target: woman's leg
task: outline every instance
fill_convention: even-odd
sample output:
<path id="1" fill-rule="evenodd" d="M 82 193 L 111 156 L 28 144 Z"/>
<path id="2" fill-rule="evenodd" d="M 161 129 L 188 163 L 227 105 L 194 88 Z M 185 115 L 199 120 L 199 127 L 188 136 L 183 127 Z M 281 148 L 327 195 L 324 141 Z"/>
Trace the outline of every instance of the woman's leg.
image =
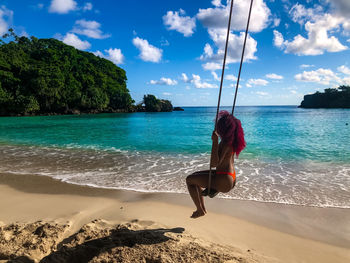
<path id="1" fill-rule="evenodd" d="M 197 209 L 192 215 L 191 217 L 196 218 L 204 215 L 205 213 L 205 212 L 202 206 L 201 201 L 198 194 L 198 190 L 196 185 L 192 185 L 187 183 L 188 190 L 191 197 Z"/>
<path id="2" fill-rule="evenodd" d="M 209 187 L 208 186 L 209 170 L 202 171 L 196 172 L 190 175 L 186 179 L 186 181 L 189 192 L 192 199 L 197 208 L 197 210 L 193 213 L 192 217 L 195 218 L 202 216 L 206 213 L 206 209 L 204 205 L 204 199 L 201 193 L 203 188 Z M 211 189 L 214 189 L 220 192 L 226 193 L 232 189 L 235 183 L 230 175 L 216 175 L 215 169 L 212 171 Z"/>
<path id="3" fill-rule="evenodd" d="M 204 188 L 207 186 L 209 171 L 203 171 L 199 172 L 196 172 L 188 176 L 186 179 L 187 186 L 191 197 L 197 209 L 192 215 L 191 218 L 196 218 L 202 216 L 206 213 L 206 210 L 204 204 L 204 199 L 202 195 L 201 194 L 202 189 L 200 188 Z"/>
<path id="4" fill-rule="evenodd" d="M 198 186 L 197 184 L 197 190 L 198 194 L 202 209 L 203 209 L 206 214 L 207 212 L 204 203 L 204 198 L 202 194 L 202 188 L 206 188 L 207 187 L 207 183 L 206 181 L 206 186 Z M 199 175 L 204 176 L 208 178 L 209 174 L 209 170 L 204 170 L 202 171 L 198 171 L 192 174 L 192 176 L 197 176 Z M 214 176 L 215 172 L 215 170 L 212 171 L 212 176 Z"/>
<path id="5" fill-rule="evenodd" d="M 204 198 L 202 194 L 202 189 L 201 187 L 197 187 L 197 189 L 198 193 L 202 208 L 203 209 L 205 213 L 207 213 L 204 203 Z"/>

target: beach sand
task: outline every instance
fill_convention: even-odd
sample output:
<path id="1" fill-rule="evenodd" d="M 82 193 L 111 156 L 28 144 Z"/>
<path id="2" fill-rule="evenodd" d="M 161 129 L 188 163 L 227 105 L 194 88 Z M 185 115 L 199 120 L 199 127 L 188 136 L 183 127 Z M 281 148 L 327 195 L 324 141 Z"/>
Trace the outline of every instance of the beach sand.
<path id="1" fill-rule="evenodd" d="M 259 262 L 350 262 L 350 209 L 306 207 L 249 201 L 214 199 L 206 199 L 208 214 L 195 220 L 189 218 L 194 208 L 189 196 L 181 194 L 149 193 L 93 188 L 69 184 L 43 176 L 8 174 L 0 174 L 0 262 L 68 262 Z"/>

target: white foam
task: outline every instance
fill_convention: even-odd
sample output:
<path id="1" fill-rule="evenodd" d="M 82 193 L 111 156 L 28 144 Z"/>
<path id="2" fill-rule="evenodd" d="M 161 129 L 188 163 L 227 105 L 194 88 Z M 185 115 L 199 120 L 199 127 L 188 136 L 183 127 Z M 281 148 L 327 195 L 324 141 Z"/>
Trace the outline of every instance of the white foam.
<path id="1" fill-rule="evenodd" d="M 145 192 L 162 192 L 187 193 L 185 182 L 186 176 L 197 170 L 208 170 L 209 154 L 175 154 L 151 153 L 138 151 L 100 150 L 96 148 L 75 150 L 71 148 L 8 146 L 0 146 L 0 172 L 7 173 L 35 174 L 49 176 L 66 182 L 102 188 L 131 190 Z M 328 164 L 311 162 L 299 163 L 289 163 L 281 160 L 269 162 L 268 160 L 262 161 L 251 159 L 238 159 L 234 162 L 237 175 L 237 186 L 229 194 L 219 195 L 223 198 L 309 206 L 350 208 L 350 164 Z"/>

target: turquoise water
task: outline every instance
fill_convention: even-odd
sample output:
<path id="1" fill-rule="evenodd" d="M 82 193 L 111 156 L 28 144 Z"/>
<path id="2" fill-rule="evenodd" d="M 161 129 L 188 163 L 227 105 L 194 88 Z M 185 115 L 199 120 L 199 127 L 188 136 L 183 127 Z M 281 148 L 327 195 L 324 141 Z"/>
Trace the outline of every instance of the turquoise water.
<path id="1" fill-rule="evenodd" d="M 216 107 L 187 107 L 184 112 L 158 113 L 110 114 L 68 116 L 6 117 L 0 118 L 0 172 L 43 174 L 73 183 L 143 191 L 186 192 L 184 178 L 196 169 L 208 169 L 209 154 L 211 143 L 210 137 L 214 124 Z M 245 132 L 247 147 L 236 162 L 239 179 L 237 187 L 229 194 L 221 197 L 305 205 L 348 207 L 350 198 L 350 110 L 332 109 L 305 110 L 293 106 L 273 107 L 237 107 L 235 114 L 242 122 Z"/>

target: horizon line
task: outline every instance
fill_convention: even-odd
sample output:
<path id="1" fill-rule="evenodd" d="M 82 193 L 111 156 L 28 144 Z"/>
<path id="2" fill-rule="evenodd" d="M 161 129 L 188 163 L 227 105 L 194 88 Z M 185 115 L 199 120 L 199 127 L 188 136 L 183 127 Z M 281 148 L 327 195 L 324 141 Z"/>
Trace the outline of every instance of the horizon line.
<path id="1" fill-rule="evenodd" d="M 293 106 L 297 107 L 300 105 L 238 105 L 235 107 L 259 107 L 257 106 L 262 107 L 280 107 L 284 106 L 288 107 L 287 106 L 291 107 Z M 204 105 L 198 105 L 182 106 L 174 105 L 174 107 L 215 107 L 215 108 L 218 106 L 214 105 L 210 106 Z M 223 107 L 231 107 L 232 109 L 232 106 L 220 106 L 220 108 Z"/>

